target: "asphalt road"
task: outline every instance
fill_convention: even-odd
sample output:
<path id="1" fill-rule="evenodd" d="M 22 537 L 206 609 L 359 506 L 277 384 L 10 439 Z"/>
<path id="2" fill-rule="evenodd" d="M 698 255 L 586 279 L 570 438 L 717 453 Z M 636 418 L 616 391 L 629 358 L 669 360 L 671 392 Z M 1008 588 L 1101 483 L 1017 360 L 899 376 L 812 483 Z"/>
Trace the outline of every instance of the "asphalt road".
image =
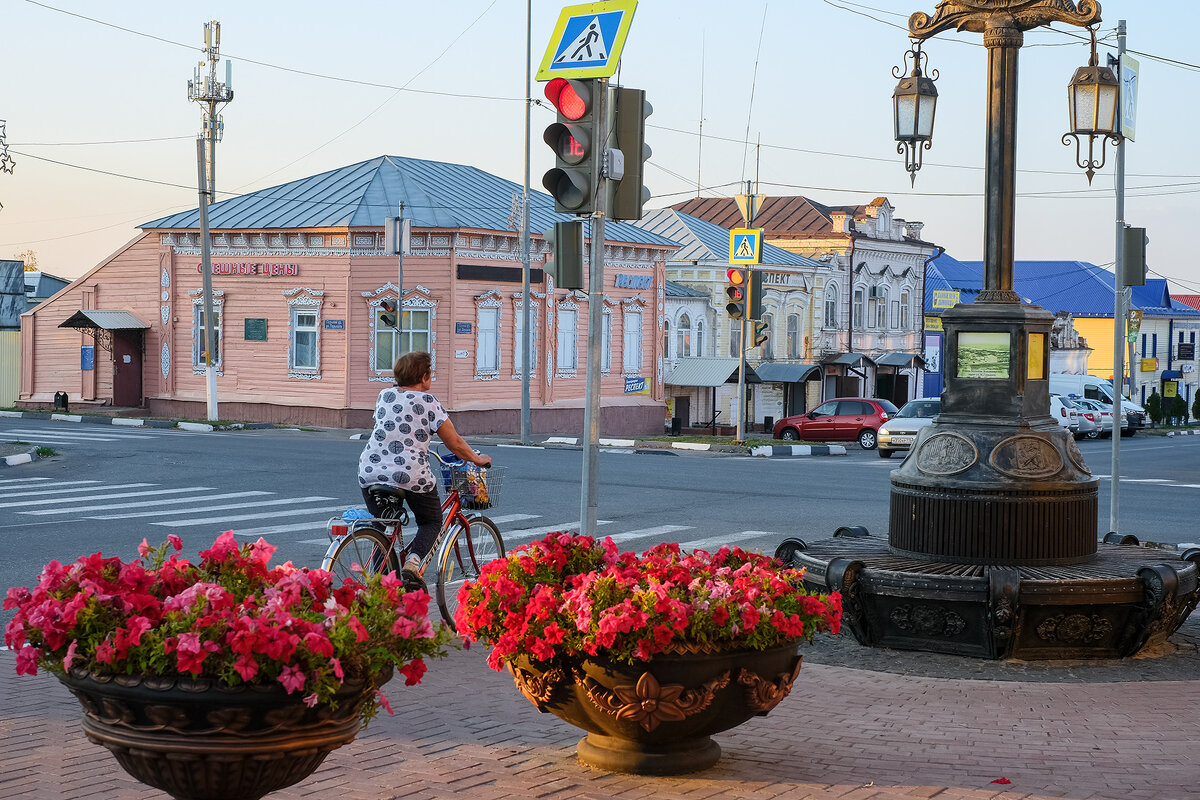
<path id="1" fill-rule="evenodd" d="M 143 537 L 155 544 L 176 533 L 191 553 L 206 546 L 222 531 L 231 529 L 249 541 L 262 536 L 279 548 L 276 558 L 315 567 L 326 549 L 324 522 L 347 507 L 361 505 L 355 477 L 361 442 L 349 440 L 350 431 L 271 430 L 209 433 L 112 428 L 108 426 L 0 418 L 0 442 L 19 440 L 56 449 L 54 457 L 0 470 L 0 529 L 6 557 L 0 563 L 0 587 L 31 584 L 48 559 L 68 560 L 96 551 L 130 558 Z M 701 454 L 673 455 L 603 452 L 600 457 L 599 535 L 612 535 L 624 549 L 641 550 L 659 541 L 677 541 L 691 547 L 715 547 L 727 542 L 771 553 L 784 537 L 825 538 L 841 525 L 863 525 L 875 535 L 886 536 L 889 472 L 899 463 L 851 446 L 847 456 L 777 459 Z M 1121 530 L 1147 540 L 1172 543 L 1200 541 L 1194 510 L 1200 497 L 1200 437 L 1138 436 L 1122 441 Z M 509 547 L 580 522 L 581 450 L 525 448 L 484 440 L 474 442 L 508 470 L 499 505 L 488 514 L 498 521 Z M 1095 475 L 1103 477 L 1100 490 L 1101 533 L 1108 529 L 1110 442 L 1085 440 L 1079 444 Z"/>

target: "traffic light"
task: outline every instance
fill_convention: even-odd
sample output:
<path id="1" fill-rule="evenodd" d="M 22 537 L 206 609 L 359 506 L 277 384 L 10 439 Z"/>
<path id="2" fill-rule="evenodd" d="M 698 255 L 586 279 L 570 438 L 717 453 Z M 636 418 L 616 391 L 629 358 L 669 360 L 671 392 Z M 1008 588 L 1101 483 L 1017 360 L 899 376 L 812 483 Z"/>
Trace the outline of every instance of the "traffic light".
<path id="1" fill-rule="evenodd" d="M 749 286 L 748 281 L 749 270 L 731 266 L 727 271 L 727 282 L 726 295 L 728 299 L 726 310 L 729 316 L 734 319 L 742 319 L 746 318 L 748 298 L 747 294 Z"/>
<path id="2" fill-rule="evenodd" d="M 544 237 L 551 246 L 553 260 L 546 263 L 543 269 L 553 277 L 556 287 L 568 289 L 583 289 L 583 221 L 556 222 L 554 227 L 544 232 Z"/>
<path id="3" fill-rule="evenodd" d="M 543 139 L 555 153 L 556 166 L 544 174 L 542 184 L 555 200 L 555 211 L 580 215 L 589 214 L 594 210 L 597 179 L 597 152 L 603 149 L 596 134 L 596 116 L 593 112 L 599 85 L 598 79 L 572 79 L 556 78 L 546 83 L 545 94 L 557 111 L 557 121 L 545 129 Z"/>
<path id="4" fill-rule="evenodd" d="M 610 181 L 611 194 L 608 209 L 610 218 L 621 220 L 640 220 L 643 215 L 643 206 L 650 198 L 650 190 L 643 185 L 645 161 L 651 156 L 651 150 L 645 143 L 645 120 L 652 112 L 652 107 L 645 99 L 645 90 L 616 87 L 610 91 L 613 124 L 610 129 L 614 134 L 616 148 L 623 154 L 624 174 L 619 180 Z"/>
<path id="5" fill-rule="evenodd" d="M 754 321 L 754 329 L 751 347 L 758 347 L 767 341 L 769 335 L 767 322 L 758 320 Z"/>
<path id="6" fill-rule="evenodd" d="M 747 315 L 751 319 L 761 319 L 763 311 L 763 272 L 758 269 L 749 270 L 749 288 L 747 306 L 749 310 Z"/>
<path id="7" fill-rule="evenodd" d="M 1145 285 L 1146 279 L 1146 248 L 1148 241 L 1145 228 L 1126 226 L 1123 230 L 1122 244 L 1123 248 L 1122 270 L 1123 282 L 1126 286 Z"/>
<path id="8" fill-rule="evenodd" d="M 398 329 L 398 323 L 397 306 L 395 301 L 389 299 L 381 300 L 380 305 L 382 312 L 379 316 L 380 321 L 386 326 L 391 328 Z"/>

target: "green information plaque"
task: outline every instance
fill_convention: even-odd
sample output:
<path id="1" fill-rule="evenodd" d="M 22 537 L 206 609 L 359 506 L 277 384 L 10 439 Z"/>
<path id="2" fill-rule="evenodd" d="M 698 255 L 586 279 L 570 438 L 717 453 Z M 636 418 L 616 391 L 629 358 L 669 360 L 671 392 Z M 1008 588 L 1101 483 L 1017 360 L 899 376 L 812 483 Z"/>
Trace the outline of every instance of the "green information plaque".
<path id="1" fill-rule="evenodd" d="M 244 340 L 249 341 L 267 341 L 267 318 L 244 318 Z"/>

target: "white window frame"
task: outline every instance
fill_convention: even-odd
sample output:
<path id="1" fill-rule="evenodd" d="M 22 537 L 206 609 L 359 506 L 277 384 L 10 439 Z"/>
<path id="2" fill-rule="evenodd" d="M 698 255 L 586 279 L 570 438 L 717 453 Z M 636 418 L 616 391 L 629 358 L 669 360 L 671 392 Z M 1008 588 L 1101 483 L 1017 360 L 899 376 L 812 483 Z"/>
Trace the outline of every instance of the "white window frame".
<path id="1" fill-rule="evenodd" d="M 496 377 L 500 370 L 500 347 L 501 309 L 497 306 L 481 307 L 476 310 L 476 362 L 475 367 L 476 377 Z"/>
<path id="2" fill-rule="evenodd" d="M 704 335 L 705 329 L 704 320 L 700 317 L 696 323 L 694 343 L 695 343 L 694 350 L 697 357 L 704 357 Z"/>
<path id="3" fill-rule="evenodd" d="M 900 295 L 898 326 L 903 330 L 907 331 L 910 326 L 910 310 L 911 296 L 909 288 L 903 288 Z"/>
<path id="4" fill-rule="evenodd" d="M 881 286 L 876 287 L 877 293 L 874 320 L 872 327 L 882 330 L 888 328 L 889 294 L 887 287 Z"/>
<path id="5" fill-rule="evenodd" d="M 760 358 L 765 361 L 770 361 L 774 360 L 774 346 L 773 348 L 774 337 L 776 333 L 773 329 L 775 316 L 773 313 L 763 312 L 761 320 L 765 324 L 765 328 L 768 335 L 765 341 L 760 346 Z"/>
<path id="6" fill-rule="evenodd" d="M 839 312 L 838 305 L 838 289 L 836 284 L 828 284 L 825 288 L 825 311 L 824 328 L 838 328 L 838 323 Z"/>
<path id="7" fill-rule="evenodd" d="M 639 302 L 637 305 L 631 304 L 626 304 L 623 310 L 623 375 L 628 377 L 639 376 L 642 370 L 644 361 L 643 344 L 643 333 L 644 315 L 642 306 Z"/>
<path id="8" fill-rule="evenodd" d="M 207 369 L 202 356 L 207 344 L 204 328 L 201 323 L 204 311 L 203 297 L 199 297 L 203 290 L 194 290 L 193 295 L 192 335 L 192 360 L 193 374 L 205 374 Z M 223 325 L 224 321 L 223 306 L 223 291 L 213 290 L 213 310 L 217 320 L 216 332 L 217 336 L 217 358 L 213 366 L 218 375 L 222 375 L 224 350 L 223 339 Z"/>
<path id="9" fill-rule="evenodd" d="M 740 357 L 739 349 L 741 345 L 743 330 L 743 321 L 731 319 L 729 322 L 729 353 L 730 357 Z"/>
<path id="10" fill-rule="evenodd" d="M 602 334 L 601 373 L 607 376 L 611 371 L 612 345 L 612 323 L 613 315 L 610 309 L 604 309 L 602 316 Z"/>
<path id="11" fill-rule="evenodd" d="M 561 377 L 572 377 L 576 375 L 578 370 L 578 306 L 573 303 L 569 306 L 560 303 L 556 313 L 556 374 Z"/>
<path id="12" fill-rule="evenodd" d="M 786 320 L 786 329 L 787 357 L 790 359 L 799 359 L 801 350 L 800 343 L 800 330 L 799 325 L 800 319 L 798 314 L 788 314 Z"/>
<path id="13" fill-rule="evenodd" d="M 690 316 L 685 312 L 680 315 L 676 328 L 676 358 L 689 357 L 692 355 L 692 330 Z"/>
<path id="14" fill-rule="evenodd" d="M 400 314 L 401 330 L 397 331 L 382 325 L 379 319 L 382 301 L 388 300 L 397 301 L 397 286 L 388 282 L 373 292 L 363 292 L 362 296 L 367 299 L 370 314 L 369 321 L 371 347 L 368 364 L 370 374 L 368 381 L 394 383 L 393 364 L 400 354 L 417 349 L 429 351 L 432 357 L 432 370 L 436 380 L 436 364 L 437 360 L 435 324 L 437 316 L 437 305 L 427 288 L 419 284 L 406 291 L 402 306 L 397 310 Z M 392 347 L 391 362 L 382 367 L 378 365 L 380 339 L 388 336 Z M 412 328 L 413 314 L 424 315 L 425 327 Z M 426 347 L 413 347 L 413 336 L 424 335 Z M 406 336 L 409 349 L 399 349 Z"/>
<path id="15" fill-rule="evenodd" d="M 853 328 L 856 330 L 863 330 L 864 326 L 865 302 L 866 288 L 863 286 L 856 286 L 853 291 L 853 307 L 852 312 Z"/>
<path id="16" fill-rule="evenodd" d="M 522 378 L 524 374 L 522 363 L 523 359 L 524 335 L 524 325 L 523 321 L 524 303 L 522 294 L 518 293 L 514 295 L 513 310 L 513 367 L 512 374 L 514 378 Z M 530 309 L 532 320 L 531 362 L 531 376 L 536 373 L 538 366 L 538 348 L 541 316 L 540 312 L 541 302 L 545 300 L 545 295 L 530 291 Z"/>
<path id="17" fill-rule="evenodd" d="M 289 331 L 288 360 L 289 378 L 303 380 L 320 379 L 322 308 L 324 291 L 303 287 L 281 291 L 289 307 Z M 298 365 L 297 360 L 298 349 L 296 344 L 297 334 L 301 329 L 298 319 L 300 315 L 314 315 L 312 327 L 303 329 L 313 333 L 314 362 L 310 365 Z"/>

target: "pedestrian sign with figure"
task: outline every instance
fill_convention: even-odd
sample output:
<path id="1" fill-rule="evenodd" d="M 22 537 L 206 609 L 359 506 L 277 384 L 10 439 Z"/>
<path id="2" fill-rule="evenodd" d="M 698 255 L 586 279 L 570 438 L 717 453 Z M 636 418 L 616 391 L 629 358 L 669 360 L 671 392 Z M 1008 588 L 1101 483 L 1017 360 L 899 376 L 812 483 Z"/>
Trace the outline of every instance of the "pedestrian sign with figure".
<path id="1" fill-rule="evenodd" d="M 760 263 L 762 244 L 762 229 L 731 229 L 730 234 L 730 256 L 729 263 L 734 264 L 752 265 Z"/>
<path id="2" fill-rule="evenodd" d="M 536 76 L 536 80 L 543 81 L 558 77 L 571 78 L 596 78 L 609 77 L 615 74 L 638 0 L 608 0 L 563 8 Z"/>

